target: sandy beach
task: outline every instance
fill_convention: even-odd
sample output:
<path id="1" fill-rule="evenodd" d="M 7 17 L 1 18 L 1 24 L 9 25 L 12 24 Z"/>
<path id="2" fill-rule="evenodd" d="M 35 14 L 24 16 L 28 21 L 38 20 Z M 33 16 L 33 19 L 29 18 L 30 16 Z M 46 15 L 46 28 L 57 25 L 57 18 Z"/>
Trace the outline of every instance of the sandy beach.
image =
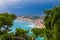
<path id="1" fill-rule="evenodd" d="M 43 24 L 43 18 L 33 20 L 29 18 L 19 17 L 17 17 L 16 20 L 20 20 L 25 21 L 36 24 L 34 26 L 34 27 L 39 28 L 45 28 L 45 26 Z"/>

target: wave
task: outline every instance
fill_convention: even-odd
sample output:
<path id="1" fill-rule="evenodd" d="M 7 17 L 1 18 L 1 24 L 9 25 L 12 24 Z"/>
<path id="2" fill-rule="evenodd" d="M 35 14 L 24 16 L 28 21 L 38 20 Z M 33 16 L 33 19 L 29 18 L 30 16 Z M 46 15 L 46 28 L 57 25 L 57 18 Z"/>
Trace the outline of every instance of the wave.
<path id="1" fill-rule="evenodd" d="M 28 26 L 34 28 L 35 24 L 31 24 L 31 25 Z"/>

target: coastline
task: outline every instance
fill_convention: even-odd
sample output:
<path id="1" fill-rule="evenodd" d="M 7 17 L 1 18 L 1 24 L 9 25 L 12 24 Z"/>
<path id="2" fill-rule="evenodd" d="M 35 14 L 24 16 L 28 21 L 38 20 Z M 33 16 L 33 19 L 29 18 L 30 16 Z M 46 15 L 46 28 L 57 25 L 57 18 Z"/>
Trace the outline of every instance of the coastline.
<path id="1" fill-rule="evenodd" d="M 18 20 L 29 22 L 33 24 L 34 25 L 30 25 L 31 27 L 36 28 L 45 28 L 44 24 L 42 23 L 43 19 L 37 19 L 33 20 L 29 18 L 19 17 L 19 16 L 15 19 Z"/>

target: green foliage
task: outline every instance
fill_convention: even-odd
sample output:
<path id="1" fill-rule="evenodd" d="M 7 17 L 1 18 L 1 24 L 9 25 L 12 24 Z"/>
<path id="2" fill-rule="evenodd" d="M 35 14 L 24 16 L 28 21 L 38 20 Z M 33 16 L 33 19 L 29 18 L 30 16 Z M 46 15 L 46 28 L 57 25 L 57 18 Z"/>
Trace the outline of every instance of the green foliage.
<path id="1" fill-rule="evenodd" d="M 60 25 L 58 24 L 53 25 L 56 27 L 54 27 L 55 35 L 57 36 L 54 36 L 58 39 L 56 40 L 60 40 Z"/>
<path id="2" fill-rule="evenodd" d="M 4 34 L 1 36 L 2 40 L 14 40 L 14 34 L 12 33 L 7 33 L 9 34 Z"/>
<path id="3" fill-rule="evenodd" d="M 7 12 L 3 12 L 5 13 L 0 13 L 0 38 L 3 40 L 11 40 L 9 39 L 14 40 L 13 37 L 14 34 L 8 33 L 9 32 L 11 27 L 12 27 L 13 23 L 14 19 L 15 21 L 16 15 L 14 14 L 10 14 Z"/>
<path id="4" fill-rule="evenodd" d="M 16 29 L 15 35 L 14 33 L 9 33 L 11 26 L 12 28 L 13 22 L 16 18 L 16 15 L 14 14 L 10 14 L 7 12 L 3 12 L 5 13 L 1 13 L 0 16 L 0 40 L 15 40 L 17 36 L 20 40 L 26 39 L 24 40 L 32 40 L 32 36 L 29 36 L 27 35 L 29 31 L 28 31 L 20 28 Z"/>
<path id="5" fill-rule="evenodd" d="M 52 39 L 52 37 L 55 38 L 54 40 L 58 40 L 60 40 L 59 36 L 60 36 L 59 32 L 60 34 L 60 26 L 59 28 L 60 24 L 60 14 L 59 16 L 60 12 L 60 6 L 56 7 L 52 8 L 54 9 L 44 11 L 46 15 L 45 14 L 45 18 L 44 22 L 45 20 L 45 25 L 47 30 L 52 30 L 54 32 L 48 32 L 50 31 L 47 32 L 46 30 L 46 34 L 48 35 L 46 35 L 48 39 L 48 40 L 53 40 L 53 39 Z"/>
<path id="6" fill-rule="evenodd" d="M 41 36 L 45 36 L 46 30 L 46 29 L 34 28 L 33 27 L 32 31 L 35 36 L 36 34 L 36 37 Z"/>
<path id="7" fill-rule="evenodd" d="M 54 38 L 54 31 L 52 30 L 47 30 L 46 33 L 47 40 L 53 40 Z"/>
<path id="8" fill-rule="evenodd" d="M 15 37 L 19 37 L 19 39 L 24 40 L 22 39 L 29 40 L 31 39 L 30 36 L 27 35 L 29 31 L 19 28 L 17 28 L 15 33 Z"/>
<path id="9" fill-rule="evenodd" d="M 20 28 L 17 28 L 15 33 L 16 33 L 17 36 L 21 35 L 19 36 L 24 35 L 25 35 L 29 32 L 28 31 Z"/>
<path id="10" fill-rule="evenodd" d="M 52 8 L 54 9 L 49 10 L 45 10 L 44 13 L 46 14 L 45 17 L 44 22 L 45 22 L 44 26 L 45 24 L 46 29 L 34 28 L 32 30 L 34 37 L 32 36 L 27 35 L 29 31 L 28 31 L 20 28 L 16 29 L 15 35 L 14 33 L 7 33 L 9 32 L 11 27 L 12 27 L 13 23 L 13 22 L 16 18 L 16 15 L 14 14 L 10 14 L 7 12 L 1 13 L 0 16 L 0 39 L 5 40 L 15 40 L 17 37 L 21 40 L 25 40 L 23 39 L 28 40 L 33 40 L 31 39 L 35 40 L 35 37 L 42 36 L 43 37 L 47 37 L 47 40 L 60 40 L 60 14 L 59 16 L 60 12 L 60 6 L 56 7 Z M 40 18 L 38 17 L 34 17 L 34 19 L 36 18 Z"/>
<path id="11" fill-rule="evenodd" d="M 13 24 L 13 20 L 17 17 L 16 16 L 15 14 L 10 14 L 7 12 L 3 12 L 5 13 L 1 13 L 0 16 L 0 31 L 2 32 L 1 28 L 2 30 L 2 28 L 6 29 L 3 31 L 8 32 L 10 29 L 8 28 L 11 28 Z"/>

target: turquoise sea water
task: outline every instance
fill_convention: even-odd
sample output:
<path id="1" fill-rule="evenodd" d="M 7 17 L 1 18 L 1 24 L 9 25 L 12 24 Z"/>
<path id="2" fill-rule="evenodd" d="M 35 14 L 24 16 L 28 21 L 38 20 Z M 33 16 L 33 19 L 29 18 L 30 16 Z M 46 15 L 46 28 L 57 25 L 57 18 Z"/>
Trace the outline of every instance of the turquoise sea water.
<path id="1" fill-rule="evenodd" d="M 34 24 L 24 21 L 19 20 L 15 20 L 14 23 L 13 27 L 12 25 L 12 30 L 14 33 L 16 28 L 21 28 L 27 30 L 31 31 L 30 30 L 34 27 Z M 44 38 L 43 37 L 40 37 L 36 38 L 36 40 L 44 40 Z M 31 32 L 28 33 L 31 34 Z"/>

